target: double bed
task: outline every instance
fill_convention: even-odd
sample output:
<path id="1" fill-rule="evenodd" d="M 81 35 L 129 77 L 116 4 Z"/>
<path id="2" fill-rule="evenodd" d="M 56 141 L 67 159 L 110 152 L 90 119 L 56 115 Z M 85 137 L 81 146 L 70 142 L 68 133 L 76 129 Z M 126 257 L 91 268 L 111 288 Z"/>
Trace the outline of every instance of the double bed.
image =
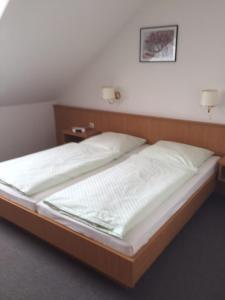
<path id="1" fill-rule="evenodd" d="M 154 261 L 215 188 L 216 182 L 217 165 L 219 158 L 218 154 L 209 158 L 202 164 L 197 173 L 187 180 L 161 204 L 155 209 L 153 214 L 149 215 L 126 233 L 122 239 L 101 231 L 77 218 L 73 218 L 53 208 L 42 201 L 61 191 L 79 183 L 85 182 L 87 179 L 112 169 L 134 155 L 139 153 L 148 146 L 142 145 L 122 155 L 104 165 L 68 180 L 44 191 L 36 193 L 30 197 L 22 194 L 18 191 L 4 184 L 0 183 L 0 216 L 16 224 L 43 239 L 67 253 L 93 267 L 121 284 L 129 287 L 133 287 L 142 275 Z"/>

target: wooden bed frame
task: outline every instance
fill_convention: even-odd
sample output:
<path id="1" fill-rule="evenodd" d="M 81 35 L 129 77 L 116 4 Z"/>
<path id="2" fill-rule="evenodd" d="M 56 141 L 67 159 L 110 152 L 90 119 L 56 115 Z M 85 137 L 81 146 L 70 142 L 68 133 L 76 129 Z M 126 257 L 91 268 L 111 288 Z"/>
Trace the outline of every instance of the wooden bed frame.
<path id="1" fill-rule="evenodd" d="M 100 243 L 82 235 L 56 222 L 52 219 L 42 216 L 2 196 L 0 198 L 0 216 L 26 230 L 75 258 L 83 262 L 121 284 L 127 287 L 134 287 L 137 282 L 140 278 L 172 240 L 214 190 L 216 186 L 216 173 L 208 181 L 203 184 L 175 214 L 171 217 L 133 257 L 126 256 Z M 97 130 L 104 131 L 109 130 L 128 133 L 146 138 L 150 142 L 154 142 L 161 139 L 173 140 L 207 148 L 213 150 L 216 154 L 221 155 L 225 154 L 225 125 L 203 123 L 151 117 L 107 112 L 60 106 L 55 106 L 56 130 L 58 142 L 62 144 L 62 130 L 75 125 L 86 124 L 91 121 L 95 122 Z"/>

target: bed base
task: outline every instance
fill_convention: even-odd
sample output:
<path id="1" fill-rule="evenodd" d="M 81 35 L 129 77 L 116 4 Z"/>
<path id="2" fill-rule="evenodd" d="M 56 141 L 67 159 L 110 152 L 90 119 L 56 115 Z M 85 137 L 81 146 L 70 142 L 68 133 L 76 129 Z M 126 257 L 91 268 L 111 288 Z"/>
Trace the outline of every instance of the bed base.
<path id="1" fill-rule="evenodd" d="M 194 214 L 214 190 L 216 185 L 216 176 L 214 175 L 196 191 L 182 207 L 156 232 L 146 245 L 141 248 L 134 257 L 130 257 L 126 256 L 102 244 L 73 231 L 49 218 L 40 215 L 13 202 L 2 196 L 0 198 L 0 217 L 4 218 L 56 247 L 66 253 L 90 266 L 114 280 L 122 285 L 130 288 L 134 287 L 137 282 L 144 273 L 153 263 L 162 252 Z"/>

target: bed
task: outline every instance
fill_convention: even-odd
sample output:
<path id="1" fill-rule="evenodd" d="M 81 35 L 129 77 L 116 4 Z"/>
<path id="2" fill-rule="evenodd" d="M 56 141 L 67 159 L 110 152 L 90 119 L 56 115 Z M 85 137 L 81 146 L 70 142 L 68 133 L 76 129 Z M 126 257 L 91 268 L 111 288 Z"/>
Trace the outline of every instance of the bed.
<path id="1" fill-rule="evenodd" d="M 167 202 L 167 206 L 160 210 L 150 222 L 141 224 L 128 238 L 125 244 L 119 242 L 116 246 L 115 239 L 106 240 L 102 234 L 99 240 L 95 231 L 91 232 L 76 222 L 70 223 L 40 202 L 37 206 L 37 212 L 16 203 L 7 195 L 0 197 L 0 216 L 21 227 L 65 252 L 75 258 L 80 260 L 121 284 L 128 287 L 134 287 L 139 279 L 203 203 L 216 188 L 217 157 L 210 161 L 205 165 L 199 177 L 195 177 L 194 182 L 185 184 L 184 191 L 180 190 Z M 218 155 L 223 155 L 225 151 L 225 145 L 221 140 L 225 135 L 225 126 L 221 125 L 174 120 L 112 113 L 110 126 L 107 130 L 126 132 L 132 133 L 138 136 L 147 138 L 149 142 L 156 140 L 154 127 L 157 122 L 157 133 L 158 139 L 168 139 L 204 147 L 211 149 Z M 63 121 L 69 116 L 70 122 L 74 122 L 72 114 L 78 122 L 84 121 L 84 111 L 89 120 L 90 110 L 83 110 L 56 106 L 56 117 L 57 131 L 60 139 L 61 127 L 67 128 Z M 97 122 L 101 115 L 107 123 L 102 122 L 97 130 L 105 130 L 109 123 L 109 116 L 106 116 L 105 112 L 91 111 L 92 120 Z M 130 120 L 138 119 L 141 132 L 137 132 Z M 121 118 L 126 120 L 118 128 L 118 122 Z M 139 240 L 140 232 L 144 232 L 144 240 Z M 202 136 L 196 141 L 196 134 L 200 132 Z M 172 126 L 175 131 L 169 131 Z M 152 136 L 150 133 L 149 126 L 152 130 Z"/>
<path id="2" fill-rule="evenodd" d="M 167 201 L 154 211 L 154 213 L 147 217 L 125 236 L 125 239 L 120 239 L 104 233 L 79 221 L 62 214 L 44 203 L 43 201 L 37 202 L 37 212 L 41 215 L 54 220 L 59 223 L 93 240 L 101 243 L 110 248 L 123 254 L 124 255 L 132 257 L 138 252 L 161 227 L 165 223 L 179 210 L 195 192 L 216 173 L 219 156 L 213 156 L 205 162 L 201 167 L 198 174 L 197 174 L 190 179 L 180 188 L 167 199 Z M 104 168 L 105 169 L 109 168 L 109 166 Z M 131 155 L 127 155 L 128 158 Z"/>

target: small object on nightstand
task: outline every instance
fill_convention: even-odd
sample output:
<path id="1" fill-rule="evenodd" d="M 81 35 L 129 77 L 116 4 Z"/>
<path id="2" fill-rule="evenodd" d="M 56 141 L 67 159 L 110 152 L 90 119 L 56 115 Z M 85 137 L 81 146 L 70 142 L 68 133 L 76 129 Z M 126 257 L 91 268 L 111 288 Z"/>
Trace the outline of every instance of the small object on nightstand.
<path id="1" fill-rule="evenodd" d="M 82 133 L 87 132 L 85 131 L 89 128 L 83 127 L 72 127 L 72 132 L 75 133 Z"/>
<path id="2" fill-rule="evenodd" d="M 219 173 L 218 180 L 224 182 L 225 184 L 225 157 L 224 157 L 220 159 L 219 164 Z"/>
<path id="3" fill-rule="evenodd" d="M 82 141 L 88 138 L 101 133 L 101 132 L 94 129 L 89 128 L 85 128 L 87 129 L 83 132 L 73 132 L 73 130 L 71 129 L 67 129 L 63 130 L 63 139 L 64 143 L 72 142 L 76 142 L 77 143 Z"/>

